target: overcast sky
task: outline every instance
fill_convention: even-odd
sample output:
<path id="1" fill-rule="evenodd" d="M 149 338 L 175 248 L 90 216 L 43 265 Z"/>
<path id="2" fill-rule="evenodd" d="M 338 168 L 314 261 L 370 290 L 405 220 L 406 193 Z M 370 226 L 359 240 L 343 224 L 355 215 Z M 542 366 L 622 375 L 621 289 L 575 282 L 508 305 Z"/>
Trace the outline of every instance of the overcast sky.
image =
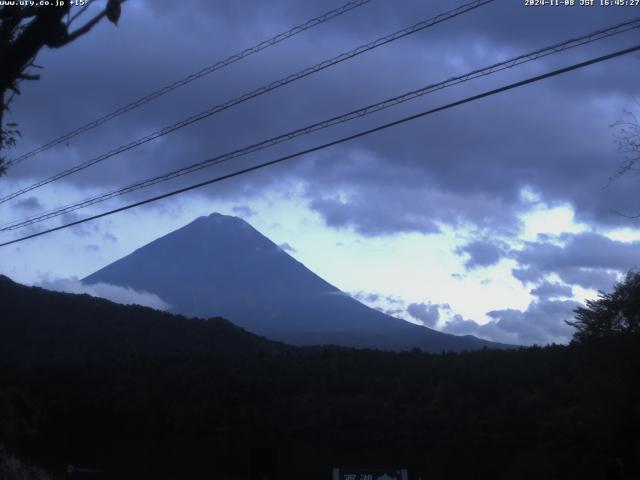
<path id="1" fill-rule="evenodd" d="M 612 126 L 638 108 L 640 59 L 632 54 L 442 112 L 261 171 L 78 227 L 0 249 L 0 271 L 23 283 L 73 282 L 200 215 L 217 211 L 242 217 L 322 277 L 367 304 L 408 320 L 449 332 L 520 344 L 567 342 L 572 332 L 564 323 L 578 303 L 595 296 L 597 289 L 609 290 L 620 274 L 640 267 L 640 223 L 618 213 L 640 213 L 639 178 L 628 176 L 606 186 L 622 160 Z M 184 166 L 483 66 L 640 16 L 640 7 L 526 7 L 521 0 L 497 1 L 281 88 L 1 205 L 1 223 L 33 214 Z M 68 47 L 41 52 L 42 80 L 23 84 L 23 94 L 14 102 L 10 119 L 19 124 L 23 137 L 9 157 L 21 154 L 154 90 L 344 3 L 338 0 L 234 0 L 128 0 L 118 28 L 107 22 Z M 387 34 L 460 5 L 465 1 L 373 0 L 368 4 L 210 75 L 10 169 L 0 183 L 2 196 L 175 122 Z M 61 218 L 63 222 L 290 153 L 543 72 L 633 45 L 639 41 L 636 30 L 451 88 L 372 115 Z M 0 236 L 5 241 L 40 227 Z"/>

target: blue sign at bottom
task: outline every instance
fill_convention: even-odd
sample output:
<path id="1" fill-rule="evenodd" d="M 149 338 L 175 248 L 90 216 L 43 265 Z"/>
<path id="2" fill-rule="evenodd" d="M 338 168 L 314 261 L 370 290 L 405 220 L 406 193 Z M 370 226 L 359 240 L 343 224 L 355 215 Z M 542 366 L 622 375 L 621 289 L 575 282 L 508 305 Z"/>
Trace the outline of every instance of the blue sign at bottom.
<path id="1" fill-rule="evenodd" d="M 407 469 L 359 469 L 337 468 L 333 468 L 333 480 L 408 480 Z"/>

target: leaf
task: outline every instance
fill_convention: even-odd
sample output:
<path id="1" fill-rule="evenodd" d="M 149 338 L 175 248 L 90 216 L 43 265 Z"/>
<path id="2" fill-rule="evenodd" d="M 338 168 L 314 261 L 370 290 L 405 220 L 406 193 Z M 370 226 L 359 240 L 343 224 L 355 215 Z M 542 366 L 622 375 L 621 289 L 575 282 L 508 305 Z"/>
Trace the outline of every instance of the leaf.
<path id="1" fill-rule="evenodd" d="M 109 0 L 105 9 L 106 17 L 110 21 L 115 25 L 117 25 L 121 14 L 121 0 Z"/>

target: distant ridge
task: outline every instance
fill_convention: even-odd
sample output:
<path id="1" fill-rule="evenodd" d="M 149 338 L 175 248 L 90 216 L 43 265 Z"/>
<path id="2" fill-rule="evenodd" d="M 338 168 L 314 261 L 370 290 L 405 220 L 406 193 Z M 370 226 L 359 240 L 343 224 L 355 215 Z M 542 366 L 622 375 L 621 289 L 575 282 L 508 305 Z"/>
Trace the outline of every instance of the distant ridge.
<path id="1" fill-rule="evenodd" d="M 392 317 L 363 305 L 313 273 L 242 219 L 215 213 L 197 220 L 154 241 L 83 279 L 88 284 L 101 282 L 145 291 L 156 294 L 171 306 L 174 312 L 198 317 L 221 316 L 250 331 L 269 338 L 297 345 L 332 344 L 344 346 L 399 350 L 417 347 L 430 352 L 472 350 L 487 347 L 507 347 L 470 336 L 462 337 L 446 334 Z"/>
<path id="2" fill-rule="evenodd" d="M 120 305 L 103 299 L 90 296 L 55 292 L 36 287 L 28 287 L 14 282 L 7 277 L 0 275 L 0 304 L 3 310 L 0 319 L 0 361 L 74 359 L 83 360 L 106 357 L 125 357 L 134 354 L 172 356 L 180 356 L 200 353 L 207 354 L 234 355 L 255 354 L 259 352 L 272 353 L 291 349 L 286 345 L 270 341 L 245 331 L 223 319 L 213 318 L 207 320 L 191 319 L 139 306 Z"/>

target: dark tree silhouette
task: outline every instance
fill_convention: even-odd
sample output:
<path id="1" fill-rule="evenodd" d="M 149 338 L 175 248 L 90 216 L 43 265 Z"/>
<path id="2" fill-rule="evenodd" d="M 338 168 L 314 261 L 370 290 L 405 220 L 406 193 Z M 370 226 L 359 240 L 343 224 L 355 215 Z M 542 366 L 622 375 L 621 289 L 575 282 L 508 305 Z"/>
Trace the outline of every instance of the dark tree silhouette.
<path id="1" fill-rule="evenodd" d="M 574 321 L 566 322 L 575 327 L 574 340 L 580 342 L 592 339 L 600 339 L 620 335 L 640 335 L 640 272 L 629 272 L 623 281 L 616 283 L 612 293 L 600 292 L 597 300 L 588 300 L 585 307 L 579 307 L 574 310 L 576 316 Z"/>
<path id="2" fill-rule="evenodd" d="M 3 152 L 9 147 L 13 146 L 20 134 L 15 123 L 4 123 L 4 117 L 16 95 L 20 94 L 19 84 L 26 80 L 37 80 L 41 77 L 33 71 L 39 67 L 34 62 L 39 52 L 43 47 L 60 48 L 74 41 L 87 33 L 105 17 L 115 25 L 119 21 L 122 0 L 108 0 L 103 10 L 99 12 L 76 28 L 72 28 L 72 24 L 82 19 L 90 3 L 86 1 L 83 6 L 72 9 L 71 2 L 67 1 L 57 6 L 23 6 L 19 5 L 7 6 L 0 6 L 0 175 L 5 174 L 6 164 Z"/>
<path id="3" fill-rule="evenodd" d="M 617 170 L 610 176 L 608 186 L 617 180 L 627 175 L 638 174 L 639 170 L 638 165 L 640 162 L 640 120 L 634 111 L 629 110 L 625 112 L 625 117 L 612 125 L 616 142 L 618 146 L 618 152 L 621 157 L 621 162 Z M 620 214 L 629 218 L 639 218 L 640 214 Z"/>

